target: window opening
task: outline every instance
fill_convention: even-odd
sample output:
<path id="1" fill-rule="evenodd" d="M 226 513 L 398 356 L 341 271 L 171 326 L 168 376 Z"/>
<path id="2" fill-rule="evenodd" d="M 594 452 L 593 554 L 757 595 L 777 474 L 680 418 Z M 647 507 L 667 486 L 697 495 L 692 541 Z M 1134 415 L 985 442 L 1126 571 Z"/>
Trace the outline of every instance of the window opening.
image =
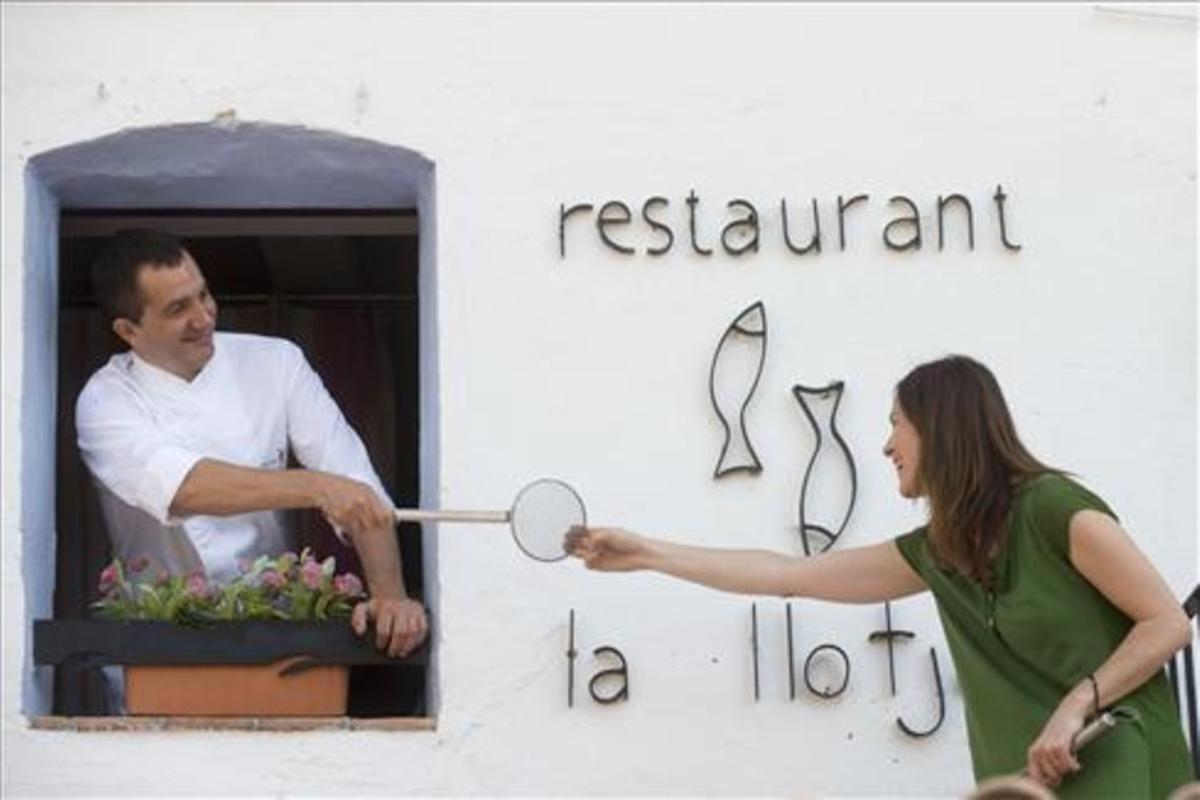
<path id="1" fill-rule="evenodd" d="M 60 216 L 59 267 L 57 454 L 57 562 L 54 601 L 55 618 L 82 618 L 97 597 L 96 578 L 111 556 L 95 488 L 77 450 L 73 405 L 88 377 L 123 346 L 105 325 L 89 283 L 90 264 L 107 237 L 123 227 L 151 227 L 178 236 L 200 266 L 219 305 L 218 330 L 281 336 L 299 345 L 366 446 L 380 478 L 398 505 L 420 506 L 419 432 L 420 422 L 417 213 L 412 209 L 373 211 L 144 210 L 66 210 Z M 427 667 L 419 664 L 390 667 L 356 667 L 351 674 L 350 717 L 425 716 Z M 108 713 L 99 669 L 72 674 L 56 669 L 52 708 L 55 715 L 102 715 Z M 340 543 L 317 512 L 299 513 L 296 545 L 336 556 L 340 568 L 363 574 L 353 549 Z M 400 525 L 404 580 L 411 596 L 425 596 L 420 527 Z"/>

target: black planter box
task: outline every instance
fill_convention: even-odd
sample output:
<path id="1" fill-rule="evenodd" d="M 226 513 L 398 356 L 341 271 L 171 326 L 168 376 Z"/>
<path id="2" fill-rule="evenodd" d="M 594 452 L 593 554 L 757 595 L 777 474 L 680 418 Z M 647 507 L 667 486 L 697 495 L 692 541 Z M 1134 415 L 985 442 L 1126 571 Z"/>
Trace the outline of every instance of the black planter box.
<path id="1" fill-rule="evenodd" d="M 35 620 L 33 632 L 34 663 L 75 670 L 106 665 L 262 664 L 299 656 L 305 657 L 288 669 L 293 671 L 324 664 L 365 665 L 425 665 L 428 660 L 428 641 L 406 658 L 391 658 L 375 649 L 373 631 L 360 638 L 352 630 L 348 620 L 313 623 L 262 621 L 219 622 L 200 626 L 190 626 L 154 621 Z"/>

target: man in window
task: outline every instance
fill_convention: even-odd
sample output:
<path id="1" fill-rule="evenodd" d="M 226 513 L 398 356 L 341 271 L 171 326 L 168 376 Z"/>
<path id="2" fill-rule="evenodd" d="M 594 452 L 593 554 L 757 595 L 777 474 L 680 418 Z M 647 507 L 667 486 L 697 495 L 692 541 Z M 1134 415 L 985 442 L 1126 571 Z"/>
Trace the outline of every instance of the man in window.
<path id="1" fill-rule="evenodd" d="M 318 508 L 340 537 L 348 537 L 359 554 L 371 597 L 355 609 L 351 624 L 360 636 L 374 623 L 376 646 L 394 656 L 407 655 L 425 639 L 428 624 L 422 605 L 405 595 L 391 504 L 361 442 L 297 346 L 280 338 L 215 332 L 216 305 L 198 265 L 176 239 L 153 231 L 124 231 L 117 234 L 93 265 L 92 280 L 100 305 L 117 336 L 130 346 L 92 375 L 76 402 L 78 442 L 84 462 L 97 482 L 106 523 L 116 555 L 126 560 L 145 555 L 172 574 L 202 570 L 217 581 L 235 575 L 240 561 L 281 553 L 290 546 L 287 509 Z M 304 469 L 287 469 L 289 447 Z"/>

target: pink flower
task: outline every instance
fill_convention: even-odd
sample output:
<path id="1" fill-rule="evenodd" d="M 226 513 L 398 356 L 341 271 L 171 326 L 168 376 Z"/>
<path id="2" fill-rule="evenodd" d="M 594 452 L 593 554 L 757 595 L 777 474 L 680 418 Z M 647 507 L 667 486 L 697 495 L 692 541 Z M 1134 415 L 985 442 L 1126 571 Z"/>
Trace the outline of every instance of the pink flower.
<path id="1" fill-rule="evenodd" d="M 150 564 L 150 559 L 144 556 L 140 556 L 131 560 L 128 564 L 128 568 L 130 572 L 140 572 L 146 569 Z"/>
<path id="2" fill-rule="evenodd" d="M 336 592 L 351 597 L 357 597 L 363 595 L 363 585 L 360 579 L 352 573 L 345 573 L 336 577 L 333 582 L 333 586 Z"/>
<path id="3" fill-rule="evenodd" d="M 311 589 L 317 589 L 323 576 L 321 566 L 318 562 L 310 560 L 303 563 L 300 570 L 300 577 L 305 586 Z"/>
<path id="4" fill-rule="evenodd" d="M 107 593 L 116 585 L 119 578 L 118 563 L 114 561 L 104 568 L 101 572 L 99 578 L 99 590 L 103 593 Z"/>
<path id="5" fill-rule="evenodd" d="M 285 577 L 275 570 L 266 570 L 260 576 L 260 581 L 262 585 L 277 589 L 285 586 L 287 582 Z"/>
<path id="6" fill-rule="evenodd" d="M 189 594 L 195 596 L 204 596 L 208 591 L 208 584 L 204 574 L 195 572 L 187 576 L 185 583 L 185 591 Z"/>

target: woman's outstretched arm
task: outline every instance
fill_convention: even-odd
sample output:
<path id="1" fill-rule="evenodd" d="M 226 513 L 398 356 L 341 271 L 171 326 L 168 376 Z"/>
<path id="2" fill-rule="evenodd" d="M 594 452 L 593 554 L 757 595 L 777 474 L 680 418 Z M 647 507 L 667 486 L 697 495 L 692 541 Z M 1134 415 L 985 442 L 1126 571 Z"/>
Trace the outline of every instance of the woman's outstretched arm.
<path id="1" fill-rule="evenodd" d="M 604 571 L 651 570 L 727 592 L 787 597 L 796 596 L 851 603 L 874 603 L 906 596 L 925 590 L 926 584 L 904 559 L 893 541 L 808 557 L 793 556 L 762 550 L 717 549 L 684 545 L 643 536 L 615 528 L 591 528 L 570 533 L 567 538 L 567 551 L 583 560 L 589 569 Z"/>

